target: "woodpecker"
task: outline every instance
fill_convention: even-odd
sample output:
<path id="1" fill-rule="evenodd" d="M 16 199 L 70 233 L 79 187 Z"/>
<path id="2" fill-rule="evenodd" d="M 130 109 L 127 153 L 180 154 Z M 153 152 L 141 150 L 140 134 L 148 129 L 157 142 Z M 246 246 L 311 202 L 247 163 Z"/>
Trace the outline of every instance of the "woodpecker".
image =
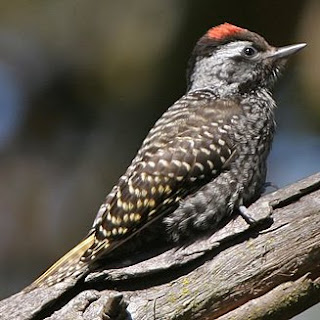
<path id="1" fill-rule="evenodd" d="M 197 43 L 190 58 L 187 76 L 187 92 L 165 112 L 150 131 L 128 169 L 106 197 L 86 238 L 57 262 L 33 283 L 30 288 L 53 285 L 70 276 L 80 277 L 89 272 L 92 264 L 102 257 L 107 258 L 115 251 L 133 241 L 139 232 L 160 223 L 165 224 L 167 237 L 176 243 L 191 235 L 212 229 L 223 219 L 231 215 L 235 210 L 244 208 L 259 197 L 263 190 L 266 176 L 266 160 L 271 147 L 275 129 L 274 111 L 276 106 L 270 91 L 288 56 L 302 49 L 307 44 L 298 44 L 277 48 L 270 45 L 260 35 L 243 28 L 228 23 L 224 23 L 208 30 Z"/>

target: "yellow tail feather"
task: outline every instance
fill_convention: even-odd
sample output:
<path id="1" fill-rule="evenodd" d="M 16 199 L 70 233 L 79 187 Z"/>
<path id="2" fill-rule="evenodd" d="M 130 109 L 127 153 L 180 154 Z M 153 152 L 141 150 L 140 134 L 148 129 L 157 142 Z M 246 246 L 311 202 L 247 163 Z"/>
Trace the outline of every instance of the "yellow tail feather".
<path id="1" fill-rule="evenodd" d="M 61 281 L 69 276 L 73 274 L 77 275 L 82 273 L 87 266 L 87 264 L 80 261 L 80 259 L 86 251 L 88 249 L 94 244 L 95 237 L 94 234 L 91 234 L 61 258 L 44 273 L 29 286 L 25 290 L 29 291 L 37 287 L 46 286 L 50 286 Z"/>

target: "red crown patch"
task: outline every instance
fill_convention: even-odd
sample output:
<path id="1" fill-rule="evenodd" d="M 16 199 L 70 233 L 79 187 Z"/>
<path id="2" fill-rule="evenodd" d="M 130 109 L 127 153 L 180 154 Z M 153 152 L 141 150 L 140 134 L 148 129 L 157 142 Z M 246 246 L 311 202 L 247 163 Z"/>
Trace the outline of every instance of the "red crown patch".
<path id="1" fill-rule="evenodd" d="M 228 23 L 224 23 L 224 24 L 219 25 L 208 30 L 207 35 L 209 38 L 217 40 L 221 40 L 225 38 L 244 31 L 245 29 L 238 27 Z"/>

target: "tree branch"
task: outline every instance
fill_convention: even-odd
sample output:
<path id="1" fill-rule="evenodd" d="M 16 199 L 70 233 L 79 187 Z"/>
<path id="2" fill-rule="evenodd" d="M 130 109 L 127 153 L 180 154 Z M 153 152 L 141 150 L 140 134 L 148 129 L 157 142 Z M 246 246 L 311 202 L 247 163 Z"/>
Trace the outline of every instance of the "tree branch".
<path id="1" fill-rule="evenodd" d="M 56 319 L 75 319 L 79 320 L 90 319 L 118 320 L 123 319 L 147 320 L 154 319 L 208 319 L 231 320 L 248 318 L 253 319 L 288 319 L 320 301 L 320 172 L 292 185 L 262 197 L 249 208 L 249 213 L 258 223 L 249 227 L 241 217 L 237 217 L 211 236 L 194 242 L 185 247 L 169 249 L 141 262 L 125 267 L 92 273 L 82 280 L 68 279 L 52 287 L 36 289 L 28 293 L 20 292 L 0 302 L 0 318 L 21 320 Z"/>

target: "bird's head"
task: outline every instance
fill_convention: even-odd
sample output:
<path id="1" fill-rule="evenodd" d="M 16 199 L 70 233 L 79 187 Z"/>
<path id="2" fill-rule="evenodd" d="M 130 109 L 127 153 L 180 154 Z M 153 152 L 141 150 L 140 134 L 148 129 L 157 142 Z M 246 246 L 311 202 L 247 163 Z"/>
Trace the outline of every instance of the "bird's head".
<path id="1" fill-rule="evenodd" d="M 270 88 L 288 57 L 303 48 L 306 44 L 305 43 L 276 48 L 268 44 L 264 38 L 257 34 L 246 29 L 238 27 L 228 23 L 225 23 L 208 30 L 206 34 L 198 41 L 194 49 L 189 63 L 188 78 L 188 85 L 189 89 L 199 89 L 205 87 L 213 87 L 217 89 L 221 95 L 237 92 L 249 92 L 254 89 L 259 88 Z"/>

